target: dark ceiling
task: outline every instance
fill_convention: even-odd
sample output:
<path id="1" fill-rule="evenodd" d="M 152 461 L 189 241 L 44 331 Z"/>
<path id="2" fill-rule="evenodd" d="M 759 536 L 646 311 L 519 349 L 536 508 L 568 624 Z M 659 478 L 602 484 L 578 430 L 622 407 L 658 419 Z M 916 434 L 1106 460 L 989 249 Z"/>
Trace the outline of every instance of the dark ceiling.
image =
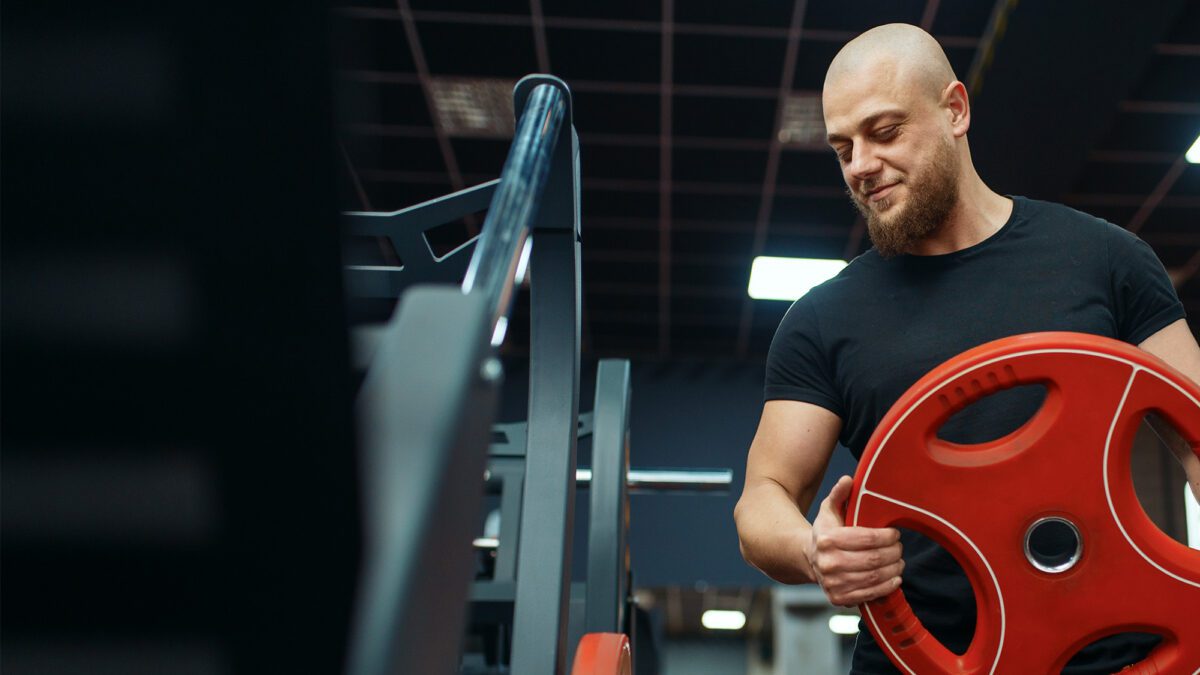
<path id="1" fill-rule="evenodd" d="M 560 0 L 401 0 L 397 3 L 345 0 L 335 11 L 335 36 L 347 210 L 394 210 L 497 177 L 509 144 L 495 134 L 460 135 L 437 118 L 434 92 L 439 82 L 499 79 L 504 87 L 529 72 L 551 72 L 570 84 L 581 145 L 585 354 L 638 357 L 762 358 L 788 302 L 750 300 L 745 294 L 751 261 L 757 254 L 851 259 L 869 246 L 861 222 L 847 200 L 832 153 L 821 144 L 781 142 L 785 100 L 819 93 L 826 64 L 844 42 L 871 26 L 897 21 L 922 25 L 942 43 L 957 74 L 971 88 L 974 108 L 972 150 L 981 176 L 998 191 L 1064 202 L 1134 230 L 1154 247 L 1174 277 L 1190 314 L 1200 314 L 1200 165 L 1187 164 L 1182 156 L 1200 131 L 1200 1 L 1019 3 L 1002 0 L 914 0 L 648 3 L 635 0 L 577 3 Z M 510 354 L 521 350 L 523 304 L 518 304 Z"/>

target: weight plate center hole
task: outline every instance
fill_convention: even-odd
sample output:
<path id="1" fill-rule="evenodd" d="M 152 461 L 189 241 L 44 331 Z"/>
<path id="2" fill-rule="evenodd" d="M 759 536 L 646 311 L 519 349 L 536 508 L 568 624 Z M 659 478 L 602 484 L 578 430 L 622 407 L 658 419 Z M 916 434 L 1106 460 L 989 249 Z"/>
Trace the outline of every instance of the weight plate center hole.
<path id="1" fill-rule="evenodd" d="M 1077 564 L 1082 554 L 1082 538 L 1077 527 L 1071 521 L 1058 517 L 1041 518 L 1031 525 L 1026 533 L 1024 541 L 1024 553 L 1029 562 L 1038 570 L 1052 574 L 1065 572 Z"/>

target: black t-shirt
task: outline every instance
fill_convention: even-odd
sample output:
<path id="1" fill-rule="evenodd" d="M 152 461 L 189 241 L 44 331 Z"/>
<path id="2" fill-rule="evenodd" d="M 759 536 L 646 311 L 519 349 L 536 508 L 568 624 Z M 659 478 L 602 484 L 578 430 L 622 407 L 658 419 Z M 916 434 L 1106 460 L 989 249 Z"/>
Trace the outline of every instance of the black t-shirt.
<path id="1" fill-rule="evenodd" d="M 883 258 L 873 249 L 852 261 L 838 276 L 811 290 L 788 310 L 775 335 L 767 360 L 765 398 L 809 402 L 834 412 L 844 421 L 840 441 L 859 459 L 882 416 L 907 389 L 935 366 L 973 347 L 1003 337 L 1038 331 L 1073 331 L 1105 336 L 1136 345 L 1185 314 L 1161 263 L 1147 244 L 1122 228 L 1058 204 L 1014 197 L 1012 215 L 1001 229 L 977 245 L 945 255 Z M 950 650 L 962 653 L 974 633 L 975 607 L 969 583 L 949 554 L 922 535 L 902 530 L 906 564 L 903 589 L 919 618 Z M 967 443 L 996 438 L 1015 428 L 1038 408 L 1044 393 L 1035 387 L 1022 387 L 991 396 L 955 416 L 939 433 L 948 440 Z M 1142 657 L 1158 639 L 1111 638 L 1080 653 L 1065 672 L 1111 672 Z M 898 673 L 865 629 L 855 650 L 853 673 Z"/>

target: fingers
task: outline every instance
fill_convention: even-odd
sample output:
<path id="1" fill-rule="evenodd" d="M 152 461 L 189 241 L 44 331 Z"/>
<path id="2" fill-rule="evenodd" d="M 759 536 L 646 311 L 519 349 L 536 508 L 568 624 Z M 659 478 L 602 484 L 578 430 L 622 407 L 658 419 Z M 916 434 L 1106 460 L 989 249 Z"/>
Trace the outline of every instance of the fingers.
<path id="1" fill-rule="evenodd" d="M 816 544 L 819 550 L 845 550 L 857 551 L 884 548 L 900 542 L 900 534 L 898 529 L 889 528 L 841 527 L 835 529 L 823 530 L 817 535 Z"/>
<path id="2" fill-rule="evenodd" d="M 829 498 L 833 503 L 843 502 L 849 497 L 853 483 L 853 479 L 847 475 L 842 475 L 830 490 Z"/>
<path id="3" fill-rule="evenodd" d="M 823 504 L 829 508 L 839 518 L 839 522 L 844 522 L 845 506 L 850 494 L 853 484 L 853 479 L 848 476 L 842 476 L 835 484 Z"/>
<path id="4" fill-rule="evenodd" d="M 847 588 L 869 588 L 900 577 L 905 565 L 904 560 L 899 560 L 891 564 L 866 571 L 846 572 L 839 577 Z"/>
<path id="5" fill-rule="evenodd" d="M 815 567 L 821 575 L 826 577 L 842 573 L 871 571 L 892 565 L 901 560 L 902 546 L 899 541 L 889 546 L 862 551 L 842 551 L 836 550 L 819 553 Z"/>
<path id="6" fill-rule="evenodd" d="M 836 551 L 821 556 L 814 568 L 821 586 L 832 603 L 841 606 L 852 606 L 886 595 L 899 586 L 905 563 L 901 556 L 901 544 L 897 542 L 889 547 L 867 551 Z"/>
<path id="7" fill-rule="evenodd" d="M 841 606 L 850 607 L 882 597 L 899 588 L 904 567 L 899 529 L 889 528 L 845 527 L 844 522 L 846 504 L 853 487 L 853 480 L 848 476 L 841 476 L 823 502 L 813 525 L 811 541 L 806 551 L 814 576 L 832 603 Z"/>
<path id="8" fill-rule="evenodd" d="M 845 607 L 853 607 L 884 596 L 900 587 L 901 579 L 897 576 L 867 588 L 862 588 L 841 592 L 827 592 L 827 596 L 834 605 Z"/>

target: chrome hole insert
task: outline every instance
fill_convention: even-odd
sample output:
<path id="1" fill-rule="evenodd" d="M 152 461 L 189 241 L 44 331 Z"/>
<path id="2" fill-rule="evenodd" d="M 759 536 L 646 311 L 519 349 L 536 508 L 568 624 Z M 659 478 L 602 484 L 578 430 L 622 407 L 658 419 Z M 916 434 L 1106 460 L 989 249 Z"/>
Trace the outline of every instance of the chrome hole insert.
<path id="1" fill-rule="evenodd" d="M 1082 537 L 1077 527 L 1070 521 L 1060 517 L 1046 517 L 1038 520 L 1029 527 L 1024 538 L 1024 552 L 1027 559 L 1036 569 L 1051 574 L 1060 574 L 1070 569 L 1080 560 L 1082 552 Z"/>

